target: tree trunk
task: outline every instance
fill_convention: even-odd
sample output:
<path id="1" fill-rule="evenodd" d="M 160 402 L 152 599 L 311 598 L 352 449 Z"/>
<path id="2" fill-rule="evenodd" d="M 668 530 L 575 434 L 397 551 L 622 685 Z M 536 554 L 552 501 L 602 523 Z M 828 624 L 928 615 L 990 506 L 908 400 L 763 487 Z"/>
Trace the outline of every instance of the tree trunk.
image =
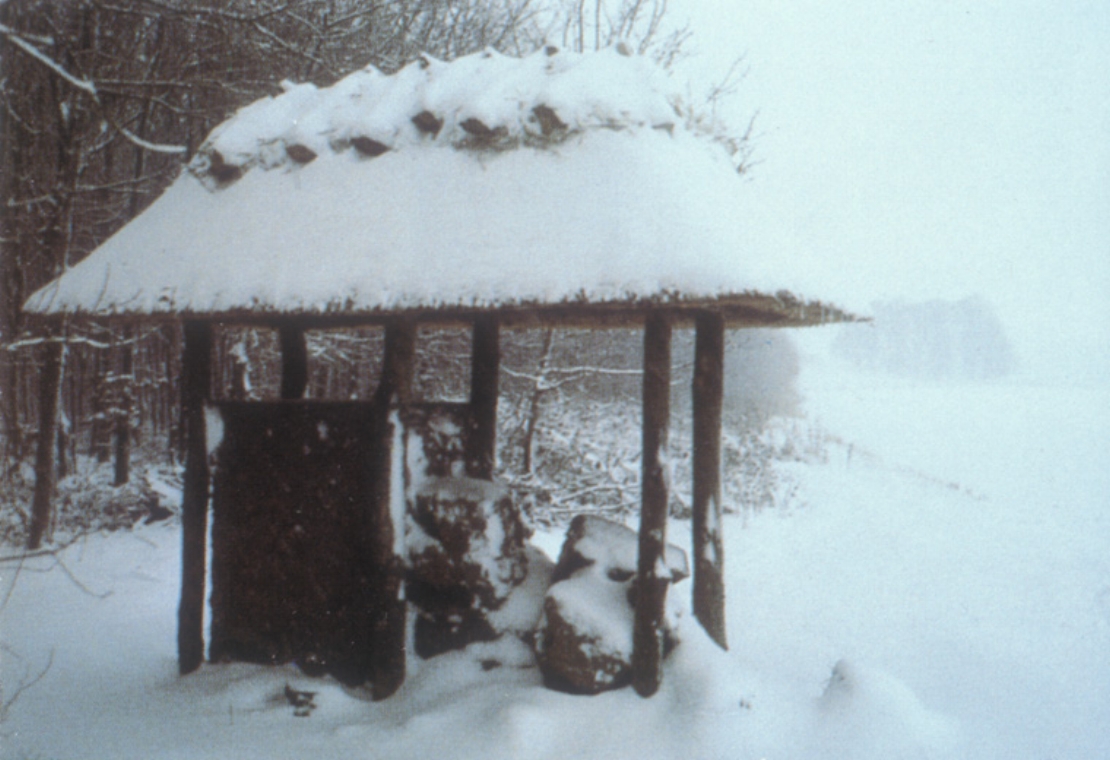
<path id="1" fill-rule="evenodd" d="M 671 326 L 666 314 L 650 313 L 645 322 L 643 368 L 642 499 L 632 658 L 633 687 L 644 698 L 653 695 L 660 686 L 663 649 L 663 620 L 668 578 L 660 574 L 666 543 L 667 515 L 669 496 L 669 475 L 668 446 L 671 352 Z"/>
<path id="2" fill-rule="evenodd" d="M 115 443 L 114 448 L 115 464 L 113 485 L 117 487 L 128 484 L 130 471 L 131 431 L 131 417 L 133 398 L 133 353 L 132 341 L 133 333 L 131 328 L 126 328 L 123 333 L 124 343 L 122 347 L 120 374 L 118 378 L 118 390 L 115 426 Z"/>
<path id="3" fill-rule="evenodd" d="M 534 473 L 534 450 L 535 436 L 538 426 L 542 399 L 546 392 L 545 382 L 552 351 L 554 329 L 548 328 L 544 335 L 542 351 L 538 369 L 538 375 L 534 385 L 530 400 L 529 413 L 526 425 L 523 449 L 523 470 L 529 475 Z"/>
<path id="4" fill-rule="evenodd" d="M 59 402 L 58 422 L 56 426 L 56 460 L 57 479 L 61 480 L 68 476 L 70 460 L 69 453 L 71 438 L 71 430 L 70 425 L 62 408 L 61 402 Z"/>
<path id="5" fill-rule="evenodd" d="M 696 317 L 695 362 L 693 384 L 693 546 L 694 553 L 693 602 L 694 614 L 710 636 L 718 645 L 727 650 L 727 639 L 724 613 L 725 595 L 723 572 L 724 557 L 721 530 L 720 444 L 723 388 L 724 323 L 721 315 L 707 312 Z"/>
<path id="6" fill-rule="evenodd" d="M 56 340 L 49 340 L 42 349 L 44 361 L 40 381 L 39 425 L 35 469 L 35 483 L 27 548 L 32 551 L 40 548 L 44 539 L 49 537 L 55 516 L 53 500 L 56 482 L 55 463 L 56 440 L 61 384 L 64 368 L 65 351 L 60 332 L 56 329 L 50 331 L 49 337 Z"/>

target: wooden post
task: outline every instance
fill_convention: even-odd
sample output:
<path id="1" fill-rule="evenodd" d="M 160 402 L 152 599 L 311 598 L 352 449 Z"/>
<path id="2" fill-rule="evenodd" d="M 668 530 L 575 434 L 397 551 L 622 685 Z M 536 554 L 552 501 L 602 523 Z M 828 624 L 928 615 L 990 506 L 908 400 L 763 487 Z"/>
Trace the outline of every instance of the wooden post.
<path id="1" fill-rule="evenodd" d="M 380 381 L 375 393 L 375 401 L 376 405 L 405 404 L 411 401 L 415 361 L 416 324 L 411 320 L 397 319 L 386 324 L 384 339 L 383 362 Z"/>
<path id="2" fill-rule="evenodd" d="M 27 549 L 38 550 L 44 538 L 50 533 L 55 514 L 53 502 L 56 482 L 55 458 L 61 386 L 65 354 L 63 332 L 52 328 L 43 347 L 44 361 L 39 381 L 40 387 L 39 425 L 35 466 L 35 485 L 32 500 Z"/>
<path id="3" fill-rule="evenodd" d="M 369 570 L 372 588 L 369 606 L 373 614 L 370 632 L 369 674 L 372 699 L 385 699 L 397 691 L 405 680 L 406 608 L 403 592 L 404 574 L 404 558 L 397 553 L 396 540 L 404 531 L 404 524 L 396 524 L 393 500 L 404 483 L 393 482 L 399 473 L 395 471 L 393 457 L 404 453 L 395 451 L 399 439 L 394 426 L 400 424 L 390 413 L 411 400 L 415 355 L 416 325 L 410 320 L 396 320 L 386 325 L 382 374 L 375 396 L 378 431 L 372 468 L 374 482 L 366 540 L 369 558 Z"/>
<path id="4" fill-rule="evenodd" d="M 663 653 L 663 620 L 668 577 L 658 572 L 664 563 L 669 494 L 668 438 L 671 354 L 671 326 L 666 314 L 652 311 L 645 322 L 643 369 L 642 498 L 636 586 L 632 665 L 633 685 L 638 694 L 647 698 L 657 691 L 661 682 L 661 665 Z"/>
<path id="5" fill-rule="evenodd" d="M 693 548 L 694 552 L 693 601 L 694 614 L 711 637 L 718 645 L 727 650 L 726 624 L 724 615 L 723 544 L 721 532 L 721 490 L 720 479 L 721 457 L 721 424 L 723 389 L 724 323 L 720 314 L 704 312 L 697 315 L 693 388 Z"/>
<path id="6" fill-rule="evenodd" d="M 281 400 L 295 400 L 303 397 L 308 381 L 308 362 L 307 349 L 304 331 L 301 327 L 293 324 L 283 323 L 278 328 L 282 359 Z"/>
<path id="7" fill-rule="evenodd" d="M 186 459 L 183 483 L 182 520 L 183 543 L 182 554 L 182 583 L 178 625 L 178 649 L 180 674 L 187 674 L 199 668 L 203 660 L 204 637 L 203 615 L 206 580 L 206 549 L 210 474 L 209 470 L 206 434 L 205 405 L 210 389 L 212 334 L 211 327 L 207 322 L 187 321 L 183 327 L 184 338 L 181 384 Z"/>
<path id="8" fill-rule="evenodd" d="M 467 470 L 471 477 L 492 480 L 496 461 L 497 408 L 499 391 L 500 335 L 500 323 L 495 315 L 483 315 L 474 319 L 473 328 L 471 384 L 470 401 L 474 422 L 467 455 Z"/>

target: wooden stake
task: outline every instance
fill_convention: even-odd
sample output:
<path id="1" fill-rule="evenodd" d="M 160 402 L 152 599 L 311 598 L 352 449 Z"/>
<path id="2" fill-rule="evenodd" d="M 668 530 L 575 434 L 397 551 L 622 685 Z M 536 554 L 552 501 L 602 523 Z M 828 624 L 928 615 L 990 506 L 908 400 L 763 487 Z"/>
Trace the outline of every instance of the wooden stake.
<path id="1" fill-rule="evenodd" d="M 386 699 L 397 691 L 405 680 L 406 608 L 403 592 L 404 560 L 395 550 L 395 539 L 404 526 L 395 524 L 393 501 L 405 484 L 394 482 L 393 456 L 399 440 L 389 417 L 398 406 L 410 403 L 415 359 L 416 326 L 411 320 L 396 320 L 386 325 L 382 375 L 375 396 L 379 432 L 372 467 L 374 483 L 367 541 L 372 589 L 368 603 L 372 611 L 369 665 L 372 697 L 376 700 Z"/>
<path id="2" fill-rule="evenodd" d="M 693 604 L 694 614 L 714 641 L 727 651 L 726 627 L 724 614 L 723 545 L 721 530 L 721 490 L 720 479 L 721 457 L 721 423 L 723 392 L 724 321 L 718 313 L 704 312 L 696 316 L 695 361 L 693 383 L 693 540 L 694 557 Z"/>
<path id="3" fill-rule="evenodd" d="M 289 324 L 283 324 L 278 328 L 282 359 L 281 400 L 294 400 L 302 398 L 308 382 L 308 359 L 306 342 L 303 328 L 297 325 Z"/>
<path id="4" fill-rule="evenodd" d="M 471 388 L 470 401 L 474 422 L 467 455 L 467 470 L 471 477 L 492 480 L 496 461 L 497 408 L 499 391 L 500 335 L 500 325 L 496 316 L 484 315 L 475 319 L 473 326 Z"/>
<path id="5" fill-rule="evenodd" d="M 668 438 L 671 354 L 671 326 L 666 314 L 652 312 L 646 319 L 644 337 L 642 464 L 642 499 L 632 658 L 633 687 L 643 698 L 653 695 L 660 687 L 663 650 L 663 631 L 665 600 L 669 578 L 658 571 L 664 566 L 669 490 Z"/>
<path id="6" fill-rule="evenodd" d="M 182 519 L 183 546 L 182 553 L 182 584 L 178 620 L 178 642 L 179 670 L 183 675 L 195 671 L 202 664 L 204 647 L 203 616 L 206 576 L 206 550 L 210 475 L 208 463 L 205 408 L 210 389 L 212 336 L 211 326 L 207 322 L 188 321 L 183 324 L 184 341 L 181 384 L 186 456 L 183 484 Z"/>

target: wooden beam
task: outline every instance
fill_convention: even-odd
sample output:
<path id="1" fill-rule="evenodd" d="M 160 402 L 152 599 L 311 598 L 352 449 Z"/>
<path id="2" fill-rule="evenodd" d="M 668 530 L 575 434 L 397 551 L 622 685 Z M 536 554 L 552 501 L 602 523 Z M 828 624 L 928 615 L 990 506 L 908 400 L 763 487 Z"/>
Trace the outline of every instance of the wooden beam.
<path id="1" fill-rule="evenodd" d="M 500 323 L 496 315 L 488 314 L 475 318 L 473 326 L 471 385 L 470 400 L 474 423 L 470 438 L 466 457 L 468 474 L 472 477 L 488 480 L 492 479 L 496 461 L 497 408 L 499 391 L 500 335 Z"/>
<path id="2" fill-rule="evenodd" d="M 633 685 L 638 694 L 645 697 L 653 695 L 660 686 L 664 638 L 663 633 L 665 601 L 669 577 L 659 571 L 664 565 L 669 494 L 668 440 L 671 355 L 671 325 L 666 313 L 652 312 L 645 321 L 644 342 L 642 461 L 642 499 L 635 601 L 632 665 Z"/>
<path id="3" fill-rule="evenodd" d="M 212 330 L 208 322 L 188 321 L 183 326 L 184 340 L 181 385 L 186 457 L 183 484 L 182 519 L 183 546 L 182 551 L 182 582 L 178 621 L 178 652 L 180 673 L 185 674 L 195 671 L 202 664 L 204 644 L 203 615 L 206 578 L 206 551 L 210 473 L 208 463 L 205 411 L 205 403 L 208 399 L 211 379 Z"/>
<path id="4" fill-rule="evenodd" d="M 400 482 L 402 469 L 394 466 L 394 457 L 404 455 L 396 408 L 411 401 L 415 356 L 416 325 L 410 320 L 399 319 L 386 324 L 382 373 L 375 397 L 378 432 L 372 468 L 373 484 L 366 542 L 369 558 L 371 586 L 368 605 L 373 614 L 370 633 L 369 674 L 372 699 L 381 700 L 393 695 L 404 682 L 406 670 L 406 605 L 403 592 L 404 574 L 404 558 L 398 549 L 399 539 L 404 536 L 403 513 L 398 507 L 398 499 L 402 505 L 404 482 Z"/>
<path id="5" fill-rule="evenodd" d="M 723 544 L 721 530 L 721 425 L 723 394 L 724 341 L 724 321 L 720 315 L 705 311 L 696 318 L 695 360 L 693 382 L 693 548 L 694 552 L 693 603 L 694 614 L 711 637 L 718 645 L 727 650 L 726 624 L 724 615 Z"/>
<path id="6" fill-rule="evenodd" d="M 282 359 L 282 369 L 280 398 L 284 400 L 294 400 L 303 398 L 308 381 L 308 356 L 304 329 L 301 325 L 285 324 L 278 326 L 279 337 Z"/>

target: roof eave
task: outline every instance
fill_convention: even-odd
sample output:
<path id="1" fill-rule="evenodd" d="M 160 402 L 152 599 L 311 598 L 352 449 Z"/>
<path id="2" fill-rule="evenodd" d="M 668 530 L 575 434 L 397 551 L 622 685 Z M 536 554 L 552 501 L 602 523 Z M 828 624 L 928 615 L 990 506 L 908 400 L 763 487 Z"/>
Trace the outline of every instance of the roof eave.
<path id="1" fill-rule="evenodd" d="M 749 293 L 711 297 L 689 297 L 673 296 L 612 302 L 575 301 L 554 303 L 517 303 L 471 306 L 460 305 L 420 306 L 398 309 L 342 309 L 323 311 L 284 311 L 246 308 L 208 311 L 176 310 L 162 312 L 96 311 L 77 310 L 30 315 L 34 320 L 54 321 L 68 317 L 111 322 L 164 322 L 192 320 L 247 325 L 269 325 L 295 323 L 306 329 L 321 329 L 381 325 L 398 318 L 412 319 L 423 324 L 439 325 L 468 324 L 480 315 L 497 314 L 503 326 L 520 328 L 549 326 L 594 328 L 638 327 L 649 312 L 667 311 L 676 327 L 692 324 L 698 313 L 707 311 L 720 314 L 728 328 L 773 327 L 801 327 L 843 322 L 863 321 L 861 317 L 833 305 L 818 301 L 807 301 L 786 293 L 771 295 Z"/>

